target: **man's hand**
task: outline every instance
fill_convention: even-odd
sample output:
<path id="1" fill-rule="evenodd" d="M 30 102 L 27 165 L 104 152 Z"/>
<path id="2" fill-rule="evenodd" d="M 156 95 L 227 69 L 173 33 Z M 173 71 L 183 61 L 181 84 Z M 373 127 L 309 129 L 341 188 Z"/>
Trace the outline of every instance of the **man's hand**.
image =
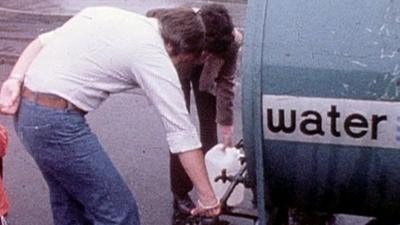
<path id="1" fill-rule="evenodd" d="M 214 199 L 213 202 L 215 203 L 204 205 L 204 203 L 199 199 L 195 209 L 194 208 L 191 212 L 192 215 L 196 216 L 196 215 L 209 217 L 213 217 L 218 216 L 221 212 L 221 205 L 219 200 Z"/>
<path id="2" fill-rule="evenodd" d="M 24 49 L 21 55 L 18 59 L 11 72 L 9 77 L 2 85 L 0 92 L 0 113 L 2 114 L 11 115 L 15 114 L 18 109 L 21 97 L 21 90 L 22 84 L 24 80 L 26 72 L 30 66 L 32 62 L 40 52 L 43 46 L 41 40 L 38 38 L 36 38 Z M 49 39 L 50 32 L 46 37 Z"/>
<path id="3" fill-rule="evenodd" d="M 236 43 L 239 43 L 241 45 L 243 42 L 243 34 L 236 28 L 235 27 L 232 33 L 234 37 Z"/>
<path id="4" fill-rule="evenodd" d="M 204 161 L 204 155 L 200 149 L 195 149 L 178 154 L 183 167 L 188 175 L 192 181 L 194 185 L 198 199 L 197 207 L 191 211 L 192 215 L 197 215 L 211 217 L 217 216 L 221 211 L 221 206 L 213 190 L 209 180 L 206 168 Z"/>
<path id="5" fill-rule="evenodd" d="M 232 147 L 233 145 L 233 137 L 234 129 L 233 125 L 228 126 L 219 124 L 220 135 L 222 139 L 222 142 L 224 146 L 224 150 L 227 147 Z"/>
<path id="6" fill-rule="evenodd" d="M 0 113 L 7 115 L 11 115 L 15 114 L 19 106 L 20 100 L 21 88 L 22 84 L 19 80 L 10 78 L 5 81 L 2 85 L 0 92 Z"/>

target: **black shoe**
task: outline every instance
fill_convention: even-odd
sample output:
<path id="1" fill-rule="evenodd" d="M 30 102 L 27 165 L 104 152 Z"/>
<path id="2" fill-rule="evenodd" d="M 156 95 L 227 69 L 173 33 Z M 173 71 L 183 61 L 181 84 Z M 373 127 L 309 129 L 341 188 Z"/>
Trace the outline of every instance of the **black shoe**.
<path id="1" fill-rule="evenodd" d="M 191 199 L 191 198 L 187 195 L 183 197 L 179 197 L 175 196 L 173 202 L 173 210 L 172 221 L 172 225 L 184 225 L 188 224 L 187 218 L 191 216 L 191 210 L 195 208 L 195 205 Z"/>

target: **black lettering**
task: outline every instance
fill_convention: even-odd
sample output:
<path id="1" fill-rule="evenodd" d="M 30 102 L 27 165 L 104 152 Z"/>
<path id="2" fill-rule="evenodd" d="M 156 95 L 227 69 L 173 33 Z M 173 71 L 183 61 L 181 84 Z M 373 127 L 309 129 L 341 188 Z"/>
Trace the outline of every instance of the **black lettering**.
<path id="1" fill-rule="evenodd" d="M 365 117 L 359 114 L 350 114 L 346 119 L 344 123 L 344 128 L 347 134 L 352 137 L 355 138 L 360 138 L 366 135 L 368 128 L 368 122 Z M 363 128 L 367 128 L 363 130 L 361 129 L 357 132 L 353 131 L 352 128 Z"/>
<path id="2" fill-rule="evenodd" d="M 318 112 L 309 110 L 310 111 L 306 111 L 301 114 L 302 117 L 307 117 L 312 116 L 315 118 L 311 118 L 305 119 L 301 122 L 300 126 L 300 130 L 305 134 L 309 135 L 313 135 L 318 134 L 322 136 L 324 135 L 324 131 L 322 129 L 322 120 L 321 116 Z M 314 129 L 310 129 L 306 127 L 310 125 L 313 125 L 311 126 L 315 128 Z"/>
<path id="3" fill-rule="evenodd" d="M 267 122 L 269 130 L 275 133 L 282 131 L 286 133 L 293 133 L 296 127 L 296 112 L 295 110 L 291 110 L 290 113 L 290 126 L 288 127 L 285 126 L 285 118 L 284 111 L 283 109 L 279 109 L 278 117 L 279 115 L 279 117 L 277 126 L 274 126 L 273 121 L 273 113 L 272 109 L 267 109 L 267 118 L 268 122 Z"/>
<path id="4" fill-rule="evenodd" d="M 378 124 L 383 121 L 386 121 L 387 120 L 387 116 L 386 115 L 380 116 L 374 114 L 371 121 L 372 123 L 371 127 L 372 127 L 371 135 L 371 139 L 375 139 L 375 140 L 377 139 L 378 131 Z"/>
<path id="5" fill-rule="evenodd" d="M 340 137 L 341 135 L 339 131 L 337 129 L 337 120 L 340 116 L 340 112 L 339 114 L 336 110 L 336 106 L 335 105 L 331 105 L 331 109 L 330 112 L 327 113 L 327 116 L 331 118 L 331 131 L 332 135 L 336 137 Z"/>

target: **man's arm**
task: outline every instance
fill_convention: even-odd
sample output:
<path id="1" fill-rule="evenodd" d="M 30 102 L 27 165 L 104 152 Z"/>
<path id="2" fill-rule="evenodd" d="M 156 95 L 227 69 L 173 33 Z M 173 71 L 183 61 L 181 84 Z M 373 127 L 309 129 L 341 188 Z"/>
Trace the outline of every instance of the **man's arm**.
<path id="1" fill-rule="evenodd" d="M 220 214 L 220 205 L 214 193 L 210 183 L 208 177 L 204 161 L 204 157 L 202 151 L 199 149 L 195 149 L 197 150 L 187 151 L 179 154 L 179 158 L 183 167 L 193 183 L 199 200 L 197 208 L 192 211 L 193 215 L 199 214 L 209 216 L 214 216 Z"/>
<path id="2" fill-rule="evenodd" d="M 242 36 L 240 32 L 235 28 L 232 35 L 235 37 L 235 42 L 231 44 L 228 50 L 224 55 L 224 64 L 218 72 L 218 75 L 216 81 L 217 85 L 216 90 L 216 103 L 217 111 L 216 120 L 218 123 L 218 127 L 225 147 L 232 147 L 233 143 L 233 119 L 234 115 L 233 110 L 233 102 L 235 94 L 234 91 L 235 82 L 234 84 L 235 77 L 235 73 L 237 69 L 239 50 L 242 43 Z"/>
<path id="3" fill-rule="evenodd" d="M 2 85 L 0 92 L 0 113 L 9 115 L 13 115 L 17 110 L 19 105 L 21 88 L 25 77 L 25 74 L 32 62 L 35 58 L 42 48 L 42 42 L 37 38 L 31 42 L 25 49 L 17 61 L 10 74 L 8 78 Z"/>
<path id="4" fill-rule="evenodd" d="M 28 45 L 22 53 L 13 68 L 9 78 L 16 78 L 20 80 L 22 82 L 24 78 L 26 72 L 34 59 L 43 47 L 41 41 L 37 38 L 36 38 Z"/>
<path id="5" fill-rule="evenodd" d="M 171 61 L 165 53 L 161 55 L 157 49 L 153 50 L 148 47 L 142 54 L 140 59 L 133 60 L 132 69 L 132 74 L 135 74 L 137 81 L 159 112 L 166 131 L 166 138 L 172 153 L 178 154 L 184 168 L 194 185 L 199 199 L 198 205 L 192 213 L 209 216 L 214 216 L 218 214 L 220 210 L 220 205 L 217 200 L 208 179 L 202 152 L 200 151 L 201 145 L 196 129 L 190 119 L 188 111 L 186 107 L 178 76 Z"/>

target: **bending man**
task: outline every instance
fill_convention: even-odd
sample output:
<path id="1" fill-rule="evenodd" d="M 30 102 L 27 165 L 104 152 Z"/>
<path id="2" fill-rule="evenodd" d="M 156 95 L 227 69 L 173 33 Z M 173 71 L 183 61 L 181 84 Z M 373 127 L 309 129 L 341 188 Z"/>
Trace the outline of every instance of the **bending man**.
<path id="1" fill-rule="evenodd" d="M 210 186 L 204 164 L 201 145 L 194 127 L 190 121 L 174 64 L 191 59 L 201 52 L 204 41 L 204 26 L 200 18 L 193 11 L 185 9 L 177 9 L 160 19 L 148 18 L 131 12 L 109 7 L 93 7 L 83 10 L 58 29 L 39 36 L 25 49 L 2 87 L 0 94 L 0 111 L 5 114 L 14 114 L 19 106 L 16 116 L 16 131 L 27 150 L 35 160 L 48 185 L 54 221 L 56 225 L 78 224 L 115 225 L 136 225 L 140 224 L 135 200 L 125 183 L 96 138 L 86 123 L 85 115 L 99 106 L 110 94 L 122 92 L 134 88 L 142 88 L 158 110 L 167 133 L 167 139 L 171 152 L 178 155 L 185 170 L 195 185 L 199 201 L 197 207 L 193 210 L 193 214 L 212 216 L 219 214 L 220 206 Z"/>

